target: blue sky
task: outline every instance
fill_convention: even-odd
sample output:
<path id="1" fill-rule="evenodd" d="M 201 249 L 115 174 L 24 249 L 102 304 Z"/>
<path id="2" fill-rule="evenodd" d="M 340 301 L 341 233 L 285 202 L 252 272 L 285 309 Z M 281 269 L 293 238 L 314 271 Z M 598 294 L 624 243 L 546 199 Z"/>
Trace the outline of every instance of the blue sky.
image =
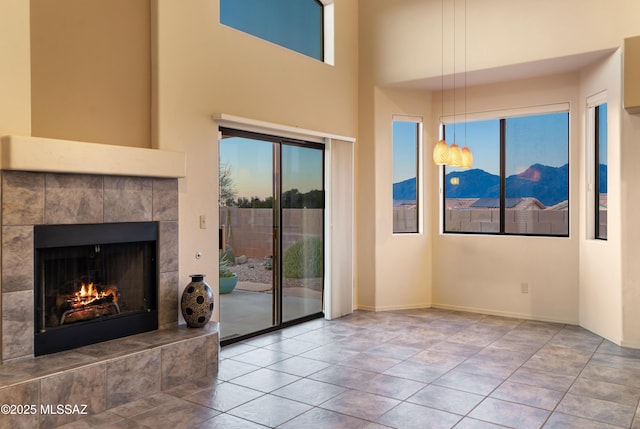
<path id="1" fill-rule="evenodd" d="M 322 59 L 322 6 L 316 0 L 220 0 L 220 22 L 237 29 L 317 59 Z"/>
<path id="2" fill-rule="evenodd" d="M 417 122 L 393 121 L 393 182 L 396 183 L 407 179 L 416 177 L 417 168 L 416 165 L 417 156 L 416 152 L 417 134 Z"/>
<path id="3" fill-rule="evenodd" d="M 296 187 L 301 193 L 303 193 L 313 190 L 323 190 L 323 154 L 322 150 L 296 146 L 282 145 L 282 186 L 283 192 Z"/>
<path id="4" fill-rule="evenodd" d="M 540 164 L 555 167 L 559 167 L 568 163 L 568 114 L 564 112 L 532 116 L 509 118 L 506 121 L 506 155 L 507 159 L 506 172 L 507 177 L 524 171 L 533 164 Z M 466 133 L 464 123 L 459 123 L 447 125 L 446 130 L 447 143 L 451 144 L 455 140 L 461 148 L 466 144 L 472 151 L 474 158 L 473 168 L 481 169 L 495 175 L 499 175 L 499 132 L 500 124 L 498 119 L 484 121 L 470 122 L 466 123 Z M 459 168 L 448 167 L 446 172 L 459 171 Z"/>
<path id="5" fill-rule="evenodd" d="M 263 199 L 273 194 L 272 188 L 273 170 L 273 142 L 236 137 L 222 139 L 219 149 L 220 164 L 229 166 L 231 170 L 233 185 L 236 192 L 236 198 L 241 197 L 250 198 L 256 196 Z M 302 193 L 315 189 L 323 189 L 323 174 L 322 151 L 298 146 L 282 145 L 282 167 L 283 171 L 282 184 L 283 192 L 296 187 Z"/>
<path id="6" fill-rule="evenodd" d="M 551 114 L 507 119 L 507 176 L 520 173 L 535 163 L 557 167 L 568 163 L 568 122 L 566 113 Z M 254 196 L 265 198 L 272 195 L 272 142 L 236 137 L 222 139 L 220 146 L 220 163 L 231 167 L 234 185 L 238 197 L 250 198 Z M 469 146 L 474 155 L 474 167 L 499 175 L 499 120 L 489 120 L 456 124 L 446 126 L 447 143 L 451 144 L 455 140 L 460 147 Z M 295 146 L 284 145 L 282 151 L 283 173 L 283 191 L 296 187 L 301 193 L 315 189 L 322 189 L 322 151 Z M 393 121 L 393 183 L 416 177 L 416 122 Z M 448 166 L 447 172 L 461 170 Z M 606 119 L 606 105 L 603 114 Z"/>
<path id="7" fill-rule="evenodd" d="M 600 164 L 607 164 L 608 160 L 607 145 L 608 141 L 607 137 L 608 131 L 607 119 L 608 113 L 607 103 L 600 105 L 600 149 L 599 156 Z"/>
<path id="8" fill-rule="evenodd" d="M 468 146 L 471 150 L 474 157 L 474 163 L 472 168 L 482 169 L 493 174 L 499 174 L 499 147 L 500 143 L 499 130 L 499 120 L 489 120 L 485 121 L 467 122 L 466 128 L 464 123 L 451 124 L 446 126 L 446 141 L 450 146 L 454 141 L 461 147 Z M 447 167 L 447 172 L 463 170 L 459 168 Z"/>
<path id="9" fill-rule="evenodd" d="M 562 112 L 532 116 L 508 118 L 506 124 L 507 146 L 507 176 L 521 173 L 535 163 L 555 167 L 559 167 L 568 163 L 568 113 Z M 489 120 L 450 124 L 446 126 L 446 141 L 450 145 L 455 141 L 460 147 L 469 146 L 475 158 L 473 168 L 480 169 L 495 175 L 499 175 L 500 141 L 500 120 Z M 416 122 L 393 121 L 393 184 L 416 176 Z M 460 168 L 447 167 L 447 172 L 460 171 Z M 427 155 L 430 159 L 432 148 L 429 147 Z M 606 164 L 606 153 L 602 162 Z M 606 105 L 603 113 L 606 119 Z"/>
<path id="10" fill-rule="evenodd" d="M 272 147 L 273 143 L 265 141 L 253 140 L 237 137 L 232 137 L 221 140 L 219 148 L 220 164 L 229 167 L 231 171 L 233 186 L 236 192 L 236 197 L 244 197 L 249 198 L 256 196 L 263 198 L 272 195 Z"/>

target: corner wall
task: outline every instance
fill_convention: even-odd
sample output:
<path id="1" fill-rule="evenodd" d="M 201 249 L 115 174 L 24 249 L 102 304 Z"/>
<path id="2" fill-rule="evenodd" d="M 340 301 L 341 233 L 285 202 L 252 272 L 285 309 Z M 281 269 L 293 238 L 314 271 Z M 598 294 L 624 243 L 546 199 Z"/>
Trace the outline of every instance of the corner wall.
<path id="1" fill-rule="evenodd" d="M 518 107 L 530 107 L 569 102 L 570 106 L 570 234 L 569 238 L 449 234 L 439 234 L 440 186 L 440 169 L 433 169 L 427 183 L 431 213 L 430 229 L 433 233 L 433 306 L 437 307 L 548 321 L 578 324 L 579 258 L 579 198 L 578 189 L 579 178 L 580 118 L 578 76 L 573 73 L 467 88 L 468 112 L 487 112 Z M 436 123 L 441 109 L 441 97 L 434 94 L 432 123 Z M 528 283 L 529 293 L 523 294 L 520 290 L 521 283 Z M 432 140 L 437 137 L 437 128 L 431 128 Z M 451 101 L 452 95 L 448 91 L 443 99 Z M 459 106 L 463 106 L 464 100 L 460 100 Z"/>
<path id="2" fill-rule="evenodd" d="M 420 211 L 422 211 L 422 222 L 419 226 L 420 233 L 393 234 L 393 143 L 392 123 L 394 115 L 418 117 L 422 119 L 424 131 L 432 127 L 434 123 L 431 119 L 431 93 L 426 91 L 412 91 L 374 88 L 375 122 L 373 146 L 375 161 L 374 183 L 376 191 L 375 206 L 375 216 L 369 215 L 375 223 L 375 307 L 375 311 L 430 307 L 431 303 L 431 254 L 430 243 L 432 232 L 429 227 L 431 220 L 431 213 L 430 189 L 427 184 L 432 170 L 431 149 L 433 142 L 429 133 L 425 131 L 421 142 L 422 156 L 420 160 L 422 171 L 422 179 L 418 186 Z"/>
<path id="3" fill-rule="evenodd" d="M 638 189 L 640 182 L 640 170 L 637 163 L 640 158 L 640 114 L 629 114 L 626 110 L 620 109 L 620 146 L 620 190 L 621 212 L 621 228 L 623 232 L 621 236 L 622 282 L 622 345 L 631 347 L 640 348 L 640 272 L 637 267 L 640 256 L 640 202 Z M 623 60 L 627 53 L 623 53 Z"/>
<path id="4" fill-rule="evenodd" d="M 582 135 L 578 143 L 580 150 L 580 188 L 578 196 L 580 200 L 580 230 L 579 321 L 580 325 L 618 344 L 622 342 L 623 337 L 622 286 L 622 235 L 621 140 L 621 61 L 622 55 L 619 49 L 605 60 L 583 71 L 580 80 L 580 107 L 579 111 Z M 587 104 L 587 98 L 605 92 L 608 109 L 608 151 L 607 240 L 594 240 L 594 208 L 591 202 L 595 200 L 593 177 L 593 147 L 589 140 L 587 119 L 589 114 Z"/>

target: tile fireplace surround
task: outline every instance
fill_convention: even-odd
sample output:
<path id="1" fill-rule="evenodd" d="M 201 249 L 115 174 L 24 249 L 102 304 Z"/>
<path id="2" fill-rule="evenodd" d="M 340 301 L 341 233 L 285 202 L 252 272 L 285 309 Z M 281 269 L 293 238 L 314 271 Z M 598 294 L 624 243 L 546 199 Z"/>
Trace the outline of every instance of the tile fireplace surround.
<path id="1" fill-rule="evenodd" d="M 2 159 L 1 164 L 2 229 L 1 258 L 0 404 L 86 404 L 88 413 L 93 414 L 216 372 L 218 359 L 218 327 L 214 322 L 202 329 L 191 329 L 178 324 L 179 275 L 178 270 L 178 176 L 166 178 L 163 173 L 153 177 L 147 165 L 143 175 L 117 173 L 112 176 L 98 166 L 97 173 L 74 173 L 72 165 L 63 165 L 63 172 L 21 170 L 10 164 L 14 161 Z M 159 330 L 45 356 L 33 357 L 34 327 L 34 275 L 33 226 L 37 224 L 75 224 L 133 222 L 137 221 L 157 221 L 159 226 L 158 243 L 158 304 Z M 12 420 L 19 427 L 53 427 L 77 419 L 79 415 L 39 414 Z M 109 148 L 103 145 L 77 143 L 100 158 L 106 153 L 127 157 L 124 164 L 131 163 L 131 155 L 150 154 L 152 159 L 163 155 L 152 149 Z M 6 147 L 14 142 L 2 138 L 2 154 L 9 152 Z M 184 161 L 183 154 L 177 154 L 177 161 Z M 84 153 L 78 158 L 92 158 Z M 0 420 L 8 421 L 5 415 Z"/>

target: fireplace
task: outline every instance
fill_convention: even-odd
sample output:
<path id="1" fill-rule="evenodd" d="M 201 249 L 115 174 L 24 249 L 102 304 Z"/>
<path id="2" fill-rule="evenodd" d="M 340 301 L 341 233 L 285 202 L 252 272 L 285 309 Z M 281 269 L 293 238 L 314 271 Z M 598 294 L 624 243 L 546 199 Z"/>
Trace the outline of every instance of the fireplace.
<path id="1" fill-rule="evenodd" d="M 158 222 L 130 222 L 122 223 L 60 225 L 34 225 L 34 304 L 35 314 L 34 351 L 35 356 L 67 350 L 86 345 L 153 330 L 158 329 L 158 265 L 157 248 Z"/>

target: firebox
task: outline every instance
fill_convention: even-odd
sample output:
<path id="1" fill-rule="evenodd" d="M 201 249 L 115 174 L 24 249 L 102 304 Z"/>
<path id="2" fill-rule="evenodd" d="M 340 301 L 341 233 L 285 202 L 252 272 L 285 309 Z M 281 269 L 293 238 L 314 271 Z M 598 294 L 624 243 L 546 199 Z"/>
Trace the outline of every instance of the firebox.
<path id="1" fill-rule="evenodd" d="M 157 235 L 158 227 L 156 222 L 132 222 L 128 223 L 63 225 L 34 225 L 34 269 L 35 325 L 34 352 L 36 356 L 57 352 L 152 330 L 158 329 L 157 298 Z"/>

